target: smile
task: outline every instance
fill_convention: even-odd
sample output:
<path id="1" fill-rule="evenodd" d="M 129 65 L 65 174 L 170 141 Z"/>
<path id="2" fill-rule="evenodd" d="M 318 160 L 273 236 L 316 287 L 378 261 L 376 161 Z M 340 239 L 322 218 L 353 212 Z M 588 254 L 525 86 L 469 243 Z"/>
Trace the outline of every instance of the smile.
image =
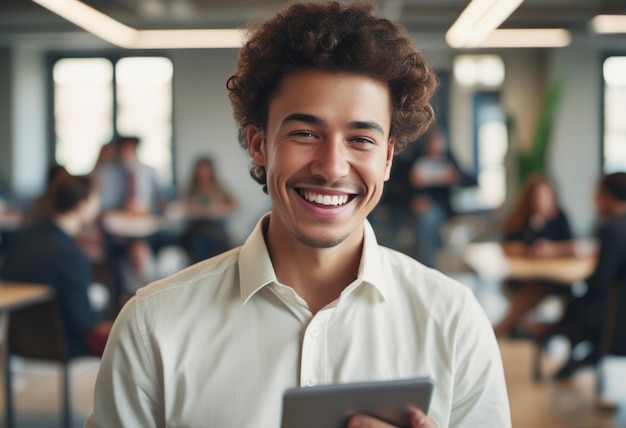
<path id="1" fill-rule="evenodd" d="M 347 203 L 349 199 L 349 195 L 345 194 L 338 195 L 334 195 L 322 194 L 306 190 L 299 189 L 298 192 L 304 199 L 308 201 L 319 205 L 330 206 L 338 206 L 343 205 Z"/>

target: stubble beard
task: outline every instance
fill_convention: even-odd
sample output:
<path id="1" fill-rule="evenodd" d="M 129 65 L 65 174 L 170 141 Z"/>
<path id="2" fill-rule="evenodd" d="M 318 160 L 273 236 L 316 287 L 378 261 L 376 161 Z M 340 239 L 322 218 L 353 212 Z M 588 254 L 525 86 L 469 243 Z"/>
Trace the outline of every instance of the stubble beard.
<path id="1" fill-rule="evenodd" d="M 328 248 L 332 248 L 337 246 L 346 240 L 349 234 L 345 234 L 335 238 L 331 238 L 324 240 L 320 237 L 318 238 L 305 235 L 301 233 L 296 230 L 292 230 L 293 236 L 302 244 L 311 248 L 321 249 Z"/>

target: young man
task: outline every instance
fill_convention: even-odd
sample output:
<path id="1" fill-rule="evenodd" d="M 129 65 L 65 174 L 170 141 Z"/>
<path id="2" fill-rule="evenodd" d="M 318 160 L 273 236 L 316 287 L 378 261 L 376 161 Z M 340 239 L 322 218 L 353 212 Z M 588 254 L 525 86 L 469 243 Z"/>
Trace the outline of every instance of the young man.
<path id="1" fill-rule="evenodd" d="M 122 311 L 107 349 L 97 381 L 94 411 L 86 427 L 110 426 L 275 427 L 280 426 L 282 393 L 289 387 L 431 375 L 437 382 L 428 416 L 414 408 L 410 417 L 412 427 L 510 427 L 509 409 L 500 355 L 490 324 L 469 289 L 399 253 L 378 246 L 366 218 L 380 198 L 392 164 L 392 156 L 427 127 L 434 115 L 428 101 L 435 87 L 435 77 L 398 24 L 373 16 L 369 5 L 333 3 L 293 4 L 255 30 L 241 51 L 236 70 L 228 84 L 242 143 L 252 158 L 251 174 L 271 196 L 272 212 L 263 217 L 242 247 L 205 261 L 143 289 Z M 348 427 L 389 426 L 358 414 L 350 420 Z"/>
<path id="2" fill-rule="evenodd" d="M 98 315 L 92 308 L 88 296 L 88 288 L 91 283 L 91 262 L 75 242 L 77 235 L 86 227 L 94 221 L 99 212 L 99 198 L 91 179 L 86 176 L 73 176 L 62 170 L 52 182 L 42 201 L 42 207 L 46 207 L 46 212 L 41 212 L 41 219 L 19 231 L 9 249 L 0 276 L 4 280 L 20 282 L 43 283 L 54 289 L 69 356 L 90 355 L 101 356 L 111 327 L 111 321 L 99 320 Z"/>

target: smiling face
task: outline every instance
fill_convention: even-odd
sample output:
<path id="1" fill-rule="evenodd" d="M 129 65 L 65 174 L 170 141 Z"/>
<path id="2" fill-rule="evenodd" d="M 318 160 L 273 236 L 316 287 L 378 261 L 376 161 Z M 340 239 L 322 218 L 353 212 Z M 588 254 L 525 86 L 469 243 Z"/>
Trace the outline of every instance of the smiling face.
<path id="1" fill-rule="evenodd" d="M 336 74 L 315 70 L 302 70 L 287 74 L 269 103 L 267 126 L 265 131 L 250 126 L 248 131 L 249 148 L 253 161 L 266 169 L 268 192 L 272 201 L 272 212 L 269 229 L 269 239 L 294 239 L 308 247 L 321 248 L 333 247 L 349 239 L 359 244 L 363 236 L 363 222 L 382 196 L 384 181 L 388 180 L 393 152 L 393 143 L 390 139 L 391 105 L 389 90 L 384 84 L 370 78 L 353 74 Z"/>

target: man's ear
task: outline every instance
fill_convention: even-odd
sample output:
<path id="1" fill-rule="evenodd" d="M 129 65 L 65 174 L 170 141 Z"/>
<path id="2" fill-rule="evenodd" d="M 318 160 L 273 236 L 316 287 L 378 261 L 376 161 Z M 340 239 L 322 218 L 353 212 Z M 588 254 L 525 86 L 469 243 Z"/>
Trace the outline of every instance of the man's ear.
<path id="1" fill-rule="evenodd" d="M 248 125 L 246 131 L 247 145 L 249 154 L 253 162 L 257 165 L 266 166 L 265 146 L 264 141 L 264 135 L 262 130 L 257 127 L 253 125 Z"/>
<path id="2" fill-rule="evenodd" d="M 385 172 L 384 179 L 385 181 L 389 180 L 392 164 L 393 158 L 395 151 L 395 140 L 392 138 L 390 138 L 387 149 L 387 156 L 385 166 Z"/>

